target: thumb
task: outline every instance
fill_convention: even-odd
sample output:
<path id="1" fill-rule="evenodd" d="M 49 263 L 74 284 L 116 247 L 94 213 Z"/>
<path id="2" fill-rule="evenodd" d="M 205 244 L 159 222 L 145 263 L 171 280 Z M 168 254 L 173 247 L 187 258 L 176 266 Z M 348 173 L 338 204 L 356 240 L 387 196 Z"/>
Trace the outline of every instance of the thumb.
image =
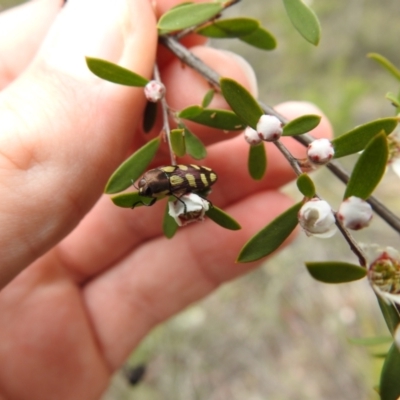
<path id="1" fill-rule="evenodd" d="M 98 198 L 110 173 L 122 159 L 131 140 L 144 103 L 144 97 L 141 89 L 124 87 L 103 81 L 91 74 L 85 63 L 85 56 L 99 57 L 117 63 L 147 77 L 151 75 L 157 43 L 155 19 L 148 0 L 69 0 L 57 17 L 35 59 L 21 76 L 0 93 L 0 193 L 0 284 L 8 281 L 27 265 L 50 248 L 73 229 Z"/>

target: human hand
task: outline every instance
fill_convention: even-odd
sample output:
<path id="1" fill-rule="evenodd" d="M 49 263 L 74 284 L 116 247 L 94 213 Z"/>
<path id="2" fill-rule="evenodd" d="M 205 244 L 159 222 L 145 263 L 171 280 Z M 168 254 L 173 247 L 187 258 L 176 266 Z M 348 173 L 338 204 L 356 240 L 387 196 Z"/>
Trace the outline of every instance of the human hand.
<path id="1" fill-rule="evenodd" d="M 135 346 L 152 328 L 189 304 L 205 296 L 221 284 L 254 268 L 256 263 L 242 265 L 233 263 L 240 248 L 248 238 L 291 204 L 291 200 L 279 192 L 277 188 L 294 177 L 286 163 L 269 145 L 269 173 L 264 182 L 253 182 L 248 175 L 246 165 L 248 146 L 241 137 L 214 143 L 224 136 L 204 127 L 196 127 L 196 132 L 209 146 L 209 158 L 204 162 L 218 173 L 219 179 L 211 198 L 214 203 L 235 217 L 244 228 L 237 232 L 226 231 L 209 221 L 193 224 L 180 230 L 171 242 L 161 234 L 161 218 L 165 204 L 157 204 L 151 208 L 132 211 L 115 207 L 107 196 L 100 196 L 109 176 L 127 154 L 128 148 L 141 146 L 147 139 L 138 127 L 144 104 L 143 90 L 119 86 L 95 78 L 86 68 L 84 56 L 100 57 L 120 64 L 144 76 L 151 76 L 157 45 L 154 13 L 147 0 L 69 0 L 67 6 L 60 11 L 61 1 L 40 0 L 3 14 L 0 23 L 0 85 L 5 88 L 0 94 L 0 182 L 1 186 L 0 225 L 0 285 L 5 286 L 0 295 L 0 399 L 97 399 L 106 387 L 111 375 L 124 361 Z M 159 58 L 163 80 L 168 88 L 168 104 L 177 109 L 200 102 L 208 86 L 198 75 L 161 50 Z M 234 78 L 251 90 L 255 90 L 251 74 L 236 57 L 210 48 L 197 47 L 194 51 L 222 75 Z M 317 112 L 310 105 L 290 103 L 278 109 L 290 119 L 304 113 Z M 314 132 L 315 136 L 330 136 L 330 125 L 324 120 Z M 162 13 L 178 0 L 163 0 L 158 3 L 158 13 Z M 169 163 L 165 153 L 159 157 L 160 164 Z M 200 39 L 191 38 L 186 44 L 202 43 Z M 216 104 L 222 106 L 224 101 L 217 97 Z"/>

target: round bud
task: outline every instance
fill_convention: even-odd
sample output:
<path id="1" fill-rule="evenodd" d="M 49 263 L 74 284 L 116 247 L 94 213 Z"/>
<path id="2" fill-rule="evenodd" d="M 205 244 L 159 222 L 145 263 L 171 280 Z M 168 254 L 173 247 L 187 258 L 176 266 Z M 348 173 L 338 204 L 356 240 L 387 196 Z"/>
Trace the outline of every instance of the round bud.
<path id="1" fill-rule="evenodd" d="M 327 238 L 332 236 L 336 232 L 335 219 L 330 205 L 326 201 L 314 198 L 303 205 L 298 214 L 298 219 L 300 225 L 308 236 L 314 236 L 322 238 Z"/>
<path id="2" fill-rule="evenodd" d="M 244 133 L 244 137 L 247 142 L 251 145 L 256 145 L 260 143 L 262 141 L 257 132 L 257 131 L 252 128 L 248 126 L 245 130 Z"/>
<path id="3" fill-rule="evenodd" d="M 368 226 L 371 220 L 373 215 L 371 206 L 365 201 L 360 198 L 352 196 L 342 202 L 337 213 L 337 217 L 343 224 L 346 228 L 354 230 L 358 230 Z"/>
<path id="4" fill-rule="evenodd" d="M 148 82 L 144 88 L 144 92 L 147 100 L 151 102 L 156 102 L 163 98 L 165 94 L 166 90 L 165 86 L 161 82 L 154 80 Z"/>
<path id="5" fill-rule="evenodd" d="M 281 136 L 283 131 L 281 121 L 277 117 L 269 115 L 262 115 L 258 121 L 256 129 L 261 140 L 268 141 L 274 141 L 278 140 Z"/>
<path id="6" fill-rule="evenodd" d="M 317 139 L 310 143 L 307 150 L 307 156 L 310 162 L 314 164 L 323 165 L 327 163 L 331 160 L 334 155 L 334 149 L 331 142 L 325 138 L 320 138 L 322 139 Z"/>

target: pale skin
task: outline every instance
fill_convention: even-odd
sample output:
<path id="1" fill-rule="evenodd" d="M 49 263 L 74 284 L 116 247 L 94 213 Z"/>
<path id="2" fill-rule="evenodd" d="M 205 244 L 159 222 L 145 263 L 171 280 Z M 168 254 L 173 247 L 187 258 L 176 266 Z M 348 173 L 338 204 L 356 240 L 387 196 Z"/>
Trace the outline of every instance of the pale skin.
<path id="1" fill-rule="evenodd" d="M 235 260 L 241 247 L 249 237 L 290 206 L 293 201 L 279 192 L 279 187 L 294 177 L 286 161 L 269 145 L 269 170 L 267 178 L 260 182 L 251 181 L 246 170 L 248 146 L 241 135 L 222 142 L 227 137 L 197 125 L 196 132 L 209 145 L 208 158 L 201 163 L 214 169 L 220 176 L 211 196 L 212 202 L 225 210 L 242 224 L 242 231 L 233 232 L 224 230 L 210 221 L 193 224 L 180 230 L 172 241 L 165 240 L 160 229 L 165 203 L 134 210 L 116 208 L 102 192 L 109 176 L 128 154 L 157 133 L 147 136 L 140 131 L 140 118 L 144 103 L 143 90 L 124 87 L 99 80 L 88 72 L 84 63 L 84 55 L 108 59 L 147 77 L 151 76 L 157 45 L 154 5 L 147 0 L 69 0 L 67 6 L 61 9 L 61 1 L 39 0 L 0 15 L 0 156 L 0 353 L 0 399 L 97 399 L 108 385 L 110 377 L 123 363 L 140 341 L 153 327 L 214 290 L 221 284 L 255 268 L 257 264 L 236 264 Z M 200 77 L 162 49 L 158 56 L 162 77 L 167 87 L 169 104 L 176 109 L 199 103 L 210 86 Z M 194 51 L 222 75 L 232 77 L 254 92 L 254 82 L 251 75 L 238 59 L 229 54 L 199 45 Z M 287 103 L 277 108 L 288 118 L 319 112 L 313 105 L 302 103 Z M 326 118 L 312 134 L 317 137 L 329 137 L 332 131 Z M 176 0 L 158 0 L 156 11 L 158 15 L 180 1 Z M 159 165 L 169 163 L 166 145 L 158 158 Z M 304 154 L 302 148 L 289 140 L 287 144 L 297 156 Z M 191 38 L 187 45 L 201 44 L 201 40 Z M 225 106 L 223 100 L 217 96 L 214 105 Z"/>

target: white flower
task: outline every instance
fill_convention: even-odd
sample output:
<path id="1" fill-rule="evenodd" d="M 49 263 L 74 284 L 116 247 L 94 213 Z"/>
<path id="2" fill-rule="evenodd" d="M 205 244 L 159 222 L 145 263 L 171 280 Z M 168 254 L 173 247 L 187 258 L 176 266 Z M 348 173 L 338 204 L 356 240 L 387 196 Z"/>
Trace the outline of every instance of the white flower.
<path id="1" fill-rule="evenodd" d="M 144 92 L 147 100 L 151 102 L 156 102 L 163 98 L 165 94 L 166 90 L 165 86 L 161 82 L 154 80 L 152 80 L 147 83 L 144 88 Z"/>
<path id="2" fill-rule="evenodd" d="M 307 157 L 311 163 L 319 165 L 323 165 L 329 162 L 332 158 L 334 154 L 334 150 L 332 145 L 330 141 L 325 138 L 320 138 L 322 139 L 317 139 L 310 143 L 307 150 Z"/>
<path id="3" fill-rule="evenodd" d="M 259 136 L 256 130 L 248 126 L 245 130 L 244 133 L 245 140 L 251 145 L 255 145 L 259 144 L 262 140 Z"/>
<path id="4" fill-rule="evenodd" d="M 265 141 L 274 141 L 278 140 L 281 136 L 283 131 L 281 121 L 277 117 L 269 115 L 262 115 L 258 121 L 256 129 L 260 138 Z"/>
<path id="5" fill-rule="evenodd" d="M 169 201 L 169 215 L 174 218 L 176 222 L 179 226 L 183 226 L 189 223 L 204 219 L 205 212 L 209 210 L 209 202 L 196 194 L 190 193 L 182 196 L 178 199 L 174 201 Z"/>
<path id="6" fill-rule="evenodd" d="M 346 228 L 354 230 L 358 230 L 368 226 L 372 218 L 373 214 L 371 206 L 367 202 L 360 198 L 352 196 L 342 202 L 337 213 L 337 217 L 343 224 Z"/>
<path id="7" fill-rule="evenodd" d="M 331 207 L 326 201 L 317 199 L 315 198 L 305 203 L 300 210 L 298 214 L 298 217 L 300 225 L 308 236 L 314 236 L 322 238 L 328 238 L 334 235 L 336 231 L 335 220 Z"/>
<path id="8" fill-rule="evenodd" d="M 375 292 L 388 304 L 394 302 L 400 305 L 400 255 L 398 251 L 391 247 L 382 248 L 376 245 L 367 247 L 367 258 L 374 261 L 369 263 L 368 278 L 371 285 Z"/>
<path id="9" fill-rule="evenodd" d="M 396 174 L 396 175 L 400 177 L 400 129 L 398 128 L 387 137 L 389 149 L 389 157 L 388 164 L 393 170 Z"/>

